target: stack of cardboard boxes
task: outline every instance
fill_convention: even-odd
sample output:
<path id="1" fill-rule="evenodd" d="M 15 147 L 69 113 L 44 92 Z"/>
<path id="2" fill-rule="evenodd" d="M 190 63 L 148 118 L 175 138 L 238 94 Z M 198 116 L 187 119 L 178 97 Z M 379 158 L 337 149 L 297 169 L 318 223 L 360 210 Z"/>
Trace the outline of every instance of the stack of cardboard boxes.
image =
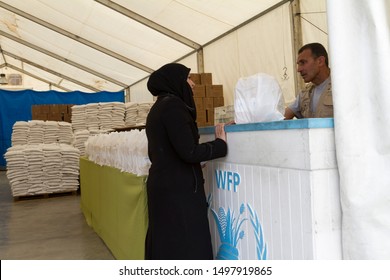
<path id="1" fill-rule="evenodd" d="M 71 122 L 71 107 L 74 105 L 64 104 L 51 104 L 49 105 L 32 105 L 32 120 L 55 121 L 60 121 Z"/>
<path id="2" fill-rule="evenodd" d="M 197 123 L 199 127 L 210 126 L 214 126 L 214 108 L 224 106 L 223 89 L 223 85 L 212 85 L 212 73 L 204 73 L 198 74 L 190 73 L 191 80 L 195 83 L 193 90 L 194 99 L 197 112 Z"/>

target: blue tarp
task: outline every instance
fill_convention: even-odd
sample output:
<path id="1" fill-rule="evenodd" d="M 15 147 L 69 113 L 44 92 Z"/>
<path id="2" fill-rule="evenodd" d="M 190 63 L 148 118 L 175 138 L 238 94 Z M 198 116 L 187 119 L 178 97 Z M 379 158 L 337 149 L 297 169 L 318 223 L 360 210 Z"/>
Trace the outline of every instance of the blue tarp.
<path id="1" fill-rule="evenodd" d="M 30 90 L 14 91 L 0 90 L 0 167 L 5 167 L 6 163 L 4 155 L 7 150 L 11 145 L 12 127 L 16 121 L 27 121 L 32 119 L 31 109 L 32 105 L 65 104 L 81 105 L 84 104 L 102 102 L 124 102 L 124 92 L 107 92 L 87 93 L 78 91 L 70 92 L 47 91 L 41 92 Z"/>

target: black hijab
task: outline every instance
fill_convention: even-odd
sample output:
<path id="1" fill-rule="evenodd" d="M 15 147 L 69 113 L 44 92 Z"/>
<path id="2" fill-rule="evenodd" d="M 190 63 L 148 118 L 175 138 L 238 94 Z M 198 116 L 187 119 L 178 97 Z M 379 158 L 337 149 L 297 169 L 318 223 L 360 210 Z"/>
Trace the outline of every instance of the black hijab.
<path id="1" fill-rule="evenodd" d="M 169 94 L 171 94 L 181 99 L 185 103 L 195 121 L 196 118 L 196 111 L 193 96 L 192 90 L 190 86 L 187 81 L 189 74 L 191 69 L 181 64 L 175 63 L 170 63 L 163 66 L 151 74 L 147 83 L 148 90 L 155 96 L 159 96 Z"/>

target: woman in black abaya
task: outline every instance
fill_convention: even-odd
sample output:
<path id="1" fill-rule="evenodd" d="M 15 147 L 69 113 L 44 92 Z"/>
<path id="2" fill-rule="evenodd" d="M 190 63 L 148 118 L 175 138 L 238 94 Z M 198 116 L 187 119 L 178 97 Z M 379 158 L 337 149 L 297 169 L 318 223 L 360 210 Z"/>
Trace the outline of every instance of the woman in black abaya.
<path id="1" fill-rule="evenodd" d="M 148 140 L 148 152 L 151 163 L 147 183 L 149 226 L 146 241 L 146 259 L 212 259 L 213 255 L 207 213 L 207 205 L 204 188 L 204 181 L 200 163 L 209 160 L 225 156 L 227 152 L 226 135 L 222 124 L 216 125 L 215 130 L 216 140 L 205 143 L 199 144 L 199 136 L 196 122 L 196 111 L 192 91 L 193 83 L 189 77 L 190 69 L 181 64 L 171 63 L 164 66 L 152 73 L 148 81 L 148 90 L 158 98 L 148 114 L 146 125 L 146 132 Z"/>

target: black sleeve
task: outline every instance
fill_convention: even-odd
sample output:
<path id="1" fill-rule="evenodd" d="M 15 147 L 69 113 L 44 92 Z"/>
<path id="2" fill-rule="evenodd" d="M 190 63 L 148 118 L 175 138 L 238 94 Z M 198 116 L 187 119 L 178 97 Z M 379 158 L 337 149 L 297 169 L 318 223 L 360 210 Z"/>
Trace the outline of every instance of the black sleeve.
<path id="1" fill-rule="evenodd" d="M 225 141 L 221 139 L 216 139 L 216 140 L 200 144 L 198 142 L 198 138 L 196 126 L 188 110 L 180 100 L 170 103 L 169 108 L 164 116 L 163 121 L 164 125 L 173 148 L 182 160 L 189 163 L 199 163 L 203 161 L 211 160 L 217 158 L 226 156 L 227 152 L 227 145 Z"/>

